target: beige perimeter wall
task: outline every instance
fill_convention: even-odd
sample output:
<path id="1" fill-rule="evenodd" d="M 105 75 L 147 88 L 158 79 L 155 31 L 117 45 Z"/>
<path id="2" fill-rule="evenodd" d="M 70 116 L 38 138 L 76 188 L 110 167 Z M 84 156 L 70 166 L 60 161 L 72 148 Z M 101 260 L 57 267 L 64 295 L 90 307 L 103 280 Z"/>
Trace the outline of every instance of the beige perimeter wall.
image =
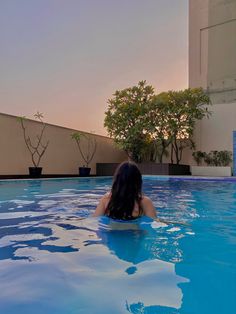
<path id="1" fill-rule="evenodd" d="M 75 130 L 70 129 L 54 125 L 47 124 L 46 127 L 44 137 L 44 142 L 49 139 L 49 146 L 42 159 L 41 165 L 43 168 L 43 174 L 78 174 L 78 167 L 83 165 L 84 163 L 81 157 L 76 143 L 71 139 L 71 135 Z M 17 120 L 17 117 L 0 113 L 0 175 L 21 175 L 28 174 L 28 167 L 32 166 L 31 157 L 26 147 L 23 137 L 23 133 L 20 124 Z M 97 151 L 91 165 L 93 175 L 96 171 L 96 163 L 101 162 L 120 162 L 127 159 L 125 153 L 117 149 L 114 145 L 112 140 L 106 137 L 95 135 L 91 135 L 97 139 Z M 27 132 L 32 139 L 35 139 L 40 130 L 41 126 L 39 122 L 31 120 L 26 121 Z"/>

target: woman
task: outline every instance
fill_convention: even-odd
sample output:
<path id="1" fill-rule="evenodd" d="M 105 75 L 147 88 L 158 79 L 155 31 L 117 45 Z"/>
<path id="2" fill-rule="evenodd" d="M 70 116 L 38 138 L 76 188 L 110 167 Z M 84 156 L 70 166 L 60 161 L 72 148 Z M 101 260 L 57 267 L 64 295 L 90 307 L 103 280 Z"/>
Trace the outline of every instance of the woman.
<path id="1" fill-rule="evenodd" d="M 138 168 L 135 163 L 131 162 L 124 162 L 120 164 L 116 170 L 114 177 L 111 191 L 103 196 L 98 205 L 93 216 L 100 216 L 105 215 L 114 219 L 125 220 L 129 220 L 137 218 L 144 215 L 150 217 L 154 219 L 156 218 L 156 211 L 152 202 L 150 199 L 142 194 L 142 177 L 140 172 Z"/>

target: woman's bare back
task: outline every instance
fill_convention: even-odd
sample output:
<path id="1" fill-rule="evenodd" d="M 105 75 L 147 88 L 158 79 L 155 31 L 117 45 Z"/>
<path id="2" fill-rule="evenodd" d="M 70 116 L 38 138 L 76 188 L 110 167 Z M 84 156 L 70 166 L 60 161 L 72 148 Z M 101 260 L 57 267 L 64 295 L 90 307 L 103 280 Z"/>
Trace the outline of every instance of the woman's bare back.
<path id="1" fill-rule="evenodd" d="M 142 215 L 144 215 L 150 217 L 154 219 L 157 218 L 156 213 L 156 211 L 152 202 L 148 197 L 144 196 L 142 196 L 141 200 L 140 205 L 136 202 L 132 213 L 132 217 L 136 218 L 140 216 L 140 210 L 139 206 L 141 207 Z M 111 193 L 109 192 L 103 196 L 98 205 L 93 216 L 101 216 L 106 214 L 106 210 L 111 197 Z"/>

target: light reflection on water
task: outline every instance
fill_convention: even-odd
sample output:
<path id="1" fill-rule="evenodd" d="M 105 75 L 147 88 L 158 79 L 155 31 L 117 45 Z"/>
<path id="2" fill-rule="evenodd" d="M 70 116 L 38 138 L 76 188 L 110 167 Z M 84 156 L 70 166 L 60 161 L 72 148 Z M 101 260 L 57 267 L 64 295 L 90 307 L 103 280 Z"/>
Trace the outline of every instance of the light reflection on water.
<path id="1" fill-rule="evenodd" d="M 235 217 L 235 202 L 232 191 L 236 189 L 233 184 L 226 185 L 226 194 L 221 194 L 214 183 L 198 183 L 145 180 L 144 189 L 146 194 L 152 198 L 160 217 L 168 220 L 185 222 L 189 225 L 167 225 L 154 222 L 147 217 L 130 222 L 116 222 L 106 217 L 96 218 L 89 217 L 94 210 L 99 199 L 110 187 L 111 181 L 107 179 L 82 179 L 76 180 L 26 181 L 0 184 L 0 312 L 5 314 L 26 313 L 92 313 L 146 313 L 165 313 L 169 314 L 186 313 L 201 313 L 216 314 L 217 307 L 211 312 L 212 307 L 190 304 L 191 294 L 199 290 L 197 274 L 204 277 L 204 269 L 198 273 L 203 264 L 206 270 L 215 265 L 216 249 L 208 250 L 203 241 L 205 236 L 210 246 L 218 240 L 217 250 L 224 246 L 225 252 L 216 262 L 226 263 L 235 269 L 233 262 L 235 251 L 229 256 L 226 245 L 236 244 L 235 227 L 231 220 Z M 223 272 L 225 283 L 231 283 Z M 188 269 L 189 262 L 193 266 L 193 272 Z M 209 251 L 209 257 L 202 255 L 205 251 Z M 206 293 L 207 285 L 200 288 Z M 228 307 L 232 309 L 233 300 Z"/>

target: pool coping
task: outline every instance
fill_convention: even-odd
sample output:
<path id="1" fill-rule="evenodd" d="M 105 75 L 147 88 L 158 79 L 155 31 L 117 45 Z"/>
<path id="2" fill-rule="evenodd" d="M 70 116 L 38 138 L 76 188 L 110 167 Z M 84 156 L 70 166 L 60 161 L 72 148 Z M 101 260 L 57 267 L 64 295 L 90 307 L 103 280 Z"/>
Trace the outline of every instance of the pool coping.
<path id="1" fill-rule="evenodd" d="M 49 177 L 31 178 L 18 178 L 1 179 L 0 177 L 0 183 L 5 182 L 12 182 L 17 181 L 15 182 L 26 181 L 56 181 L 61 180 L 59 181 L 66 180 L 80 180 L 89 179 L 106 178 L 112 178 L 112 176 L 91 176 L 87 177 L 77 176 L 65 177 L 61 176 L 63 177 Z"/>
<path id="2" fill-rule="evenodd" d="M 236 176 L 226 177 L 219 177 L 201 176 L 192 176 L 168 175 L 164 175 L 160 176 L 157 177 L 161 177 L 164 179 L 164 178 L 167 180 L 192 181 L 218 181 L 231 182 L 235 182 L 236 184 Z M 155 177 L 155 175 L 144 175 L 144 177 Z"/>
<path id="3" fill-rule="evenodd" d="M 171 175 L 143 175 L 143 178 L 150 178 L 154 179 L 157 178 L 157 181 L 210 181 L 214 181 L 218 182 L 219 181 L 236 183 L 236 176 L 226 177 L 217 177 L 201 176 Z M 61 176 L 63 177 L 56 177 L 28 178 L 23 178 L 15 179 L 17 178 L 5 179 L 1 179 L 0 177 L 0 183 L 6 182 L 37 181 L 54 181 L 71 180 L 100 179 L 105 179 L 112 178 L 112 176 L 93 176 L 85 177 L 77 176 L 65 177 Z"/>

